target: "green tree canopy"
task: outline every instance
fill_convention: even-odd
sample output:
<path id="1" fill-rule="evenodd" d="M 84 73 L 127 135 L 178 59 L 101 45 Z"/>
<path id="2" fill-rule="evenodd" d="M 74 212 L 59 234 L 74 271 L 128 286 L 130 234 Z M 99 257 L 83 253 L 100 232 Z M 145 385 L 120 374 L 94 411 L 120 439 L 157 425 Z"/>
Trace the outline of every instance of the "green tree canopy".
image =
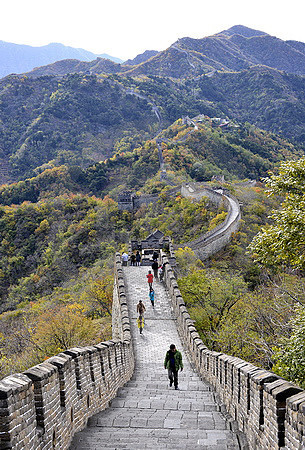
<path id="1" fill-rule="evenodd" d="M 261 230 L 254 238 L 250 246 L 250 250 L 255 260 L 260 263 L 267 266 L 274 266 L 285 265 L 300 269 L 305 271 L 305 167 L 305 157 L 297 161 L 290 161 L 282 163 L 277 174 L 273 174 L 264 180 L 267 184 L 269 190 L 268 195 L 280 195 L 284 197 L 280 210 L 274 210 L 271 217 L 275 223 Z"/>

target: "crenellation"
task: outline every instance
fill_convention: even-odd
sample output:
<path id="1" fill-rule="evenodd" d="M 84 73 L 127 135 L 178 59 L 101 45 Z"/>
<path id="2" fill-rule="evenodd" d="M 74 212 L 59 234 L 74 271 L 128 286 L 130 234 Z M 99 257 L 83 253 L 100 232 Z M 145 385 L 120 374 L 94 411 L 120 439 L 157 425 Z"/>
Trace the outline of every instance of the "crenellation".
<path id="1" fill-rule="evenodd" d="M 290 450 L 305 449 L 305 391 L 282 379 L 273 373 L 259 368 L 238 358 L 209 350 L 205 347 L 198 335 L 189 316 L 179 290 L 179 301 L 172 285 L 172 274 L 167 258 L 163 253 L 162 260 L 165 265 L 165 275 L 164 279 L 171 298 L 173 308 L 176 315 L 178 330 L 192 360 L 203 378 L 212 385 L 230 415 L 236 423 L 240 431 L 244 432 L 248 439 L 250 448 L 272 450 L 284 447 Z"/>
<path id="2" fill-rule="evenodd" d="M 115 261 L 115 280 L 113 302 L 114 310 L 119 319 L 113 321 L 113 339 L 96 345 L 69 349 L 20 374 L 11 375 L 0 382 L 0 448 L 19 450 L 26 448 L 30 450 L 68 449 L 73 435 L 85 427 L 90 416 L 108 407 L 120 387 L 131 378 L 134 368 L 134 357 L 132 345 L 127 300 L 119 253 Z M 185 305 L 172 269 L 166 257 L 162 254 L 162 261 L 165 265 L 165 281 L 172 303 L 172 307 L 177 320 L 177 328 L 192 361 L 200 374 L 214 389 L 222 404 L 222 408 L 231 416 L 231 426 L 236 427 L 247 436 L 249 448 L 269 450 L 279 449 L 284 447 L 288 450 L 297 450 L 305 447 L 305 391 L 272 373 L 254 366 L 239 358 L 210 350 L 203 344 Z"/>
<path id="3" fill-rule="evenodd" d="M 119 253 L 115 260 L 115 272 L 116 278 L 113 300 L 113 307 L 120 319 L 114 325 L 114 340 L 87 347 L 75 347 L 50 358 L 43 363 L 29 369 L 22 374 L 17 374 L 7 377 L 0 382 L 0 449 L 31 450 L 68 449 L 74 434 L 86 426 L 88 418 L 95 413 L 104 409 L 108 406 L 111 399 L 115 397 L 118 388 L 122 386 L 131 378 L 134 368 L 134 360 L 123 275 Z"/>

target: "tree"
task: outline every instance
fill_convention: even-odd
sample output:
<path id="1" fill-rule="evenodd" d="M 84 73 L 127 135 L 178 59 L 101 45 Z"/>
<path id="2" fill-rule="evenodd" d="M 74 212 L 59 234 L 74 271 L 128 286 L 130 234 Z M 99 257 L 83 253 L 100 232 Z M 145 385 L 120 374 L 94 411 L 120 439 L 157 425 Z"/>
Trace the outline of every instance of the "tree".
<path id="1" fill-rule="evenodd" d="M 222 322 L 225 321 L 233 306 L 245 295 L 246 285 L 241 277 L 231 274 L 227 274 L 214 270 L 206 271 L 193 269 L 190 274 L 178 280 L 180 290 L 187 307 L 189 308 L 190 316 L 195 319 L 195 325 L 206 345 L 212 349 L 218 349 L 217 342 L 217 335 L 222 326 Z"/>
<path id="2" fill-rule="evenodd" d="M 86 303 L 88 306 L 87 316 L 93 318 L 101 318 L 107 316 L 111 316 L 112 310 L 113 284 L 113 275 L 108 275 L 106 276 L 102 276 L 94 280 L 89 278 L 88 283 L 88 287 L 82 295 L 81 297 L 81 301 Z"/>
<path id="3" fill-rule="evenodd" d="M 281 164 L 278 175 L 273 174 L 264 180 L 269 188 L 268 195 L 280 195 L 284 197 L 280 210 L 274 210 L 271 216 L 274 222 L 274 224 L 262 229 L 255 237 L 249 247 L 254 259 L 258 262 L 266 266 L 276 266 L 285 265 L 305 271 L 305 162 L 305 157 L 297 161 L 289 161 Z"/>
<path id="4" fill-rule="evenodd" d="M 101 328 L 98 322 L 95 322 L 85 316 L 79 309 L 79 305 L 71 305 L 60 307 L 56 309 L 52 309 L 40 315 L 37 320 L 37 326 L 32 339 L 33 345 L 39 357 L 38 361 L 43 358 L 51 356 L 69 348 L 80 345 L 90 345 L 99 341 L 101 333 Z"/>
<path id="5" fill-rule="evenodd" d="M 275 356 L 277 361 L 273 369 L 273 371 L 288 380 L 296 383 L 303 388 L 305 388 L 305 348 L 304 344 L 305 340 L 305 310 L 304 306 L 298 306 L 296 309 L 296 316 L 291 320 L 292 332 L 290 338 L 283 338 L 280 346 L 276 349 Z"/>

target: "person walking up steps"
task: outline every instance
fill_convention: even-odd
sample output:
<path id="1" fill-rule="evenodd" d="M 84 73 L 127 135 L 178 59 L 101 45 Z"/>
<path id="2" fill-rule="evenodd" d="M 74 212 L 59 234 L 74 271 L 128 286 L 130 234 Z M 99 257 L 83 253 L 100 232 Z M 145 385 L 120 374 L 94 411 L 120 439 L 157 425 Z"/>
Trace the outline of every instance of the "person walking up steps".
<path id="1" fill-rule="evenodd" d="M 155 296 L 154 291 L 152 287 L 150 287 L 149 296 L 153 309 L 154 307 Z"/>
<path id="2" fill-rule="evenodd" d="M 144 328 L 144 316 L 140 315 L 137 320 L 137 322 L 140 334 L 142 334 L 142 332 Z"/>
<path id="3" fill-rule="evenodd" d="M 159 275 L 159 279 L 161 283 L 163 281 L 164 273 L 164 269 L 163 265 L 160 265 L 158 271 Z"/>
<path id="4" fill-rule="evenodd" d="M 154 260 L 151 266 L 153 270 L 154 274 L 154 277 L 157 281 L 158 277 L 158 264 L 157 260 Z"/>
<path id="5" fill-rule="evenodd" d="M 142 300 L 139 300 L 139 303 L 137 305 L 137 313 L 139 313 L 139 316 L 143 316 L 145 311 L 146 311 L 145 305 L 143 304 Z"/>
<path id="6" fill-rule="evenodd" d="M 146 275 L 148 282 L 150 288 L 152 288 L 153 279 L 154 277 L 149 269 L 148 275 Z"/>
<path id="7" fill-rule="evenodd" d="M 166 353 L 166 354 L 164 362 L 164 368 L 168 370 L 168 375 L 170 382 L 170 388 L 174 382 L 175 389 L 178 390 L 178 374 L 179 368 L 183 371 L 183 365 L 181 352 L 177 350 L 174 344 L 170 344 L 170 348 Z"/>
<path id="8" fill-rule="evenodd" d="M 143 304 L 142 300 L 139 300 L 139 302 L 137 305 L 137 312 L 139 315 L 137 322 L 140 333 L 141 335 L 144 328 L 144 313 L 146 309 L 144 304 Z"/>

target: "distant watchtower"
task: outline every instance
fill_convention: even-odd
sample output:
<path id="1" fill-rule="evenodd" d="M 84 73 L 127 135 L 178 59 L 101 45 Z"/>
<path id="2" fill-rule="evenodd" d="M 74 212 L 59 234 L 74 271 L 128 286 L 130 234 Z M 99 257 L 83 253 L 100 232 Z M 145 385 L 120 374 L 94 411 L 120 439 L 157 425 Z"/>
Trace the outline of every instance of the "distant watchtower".
<path id="1" fill-rule="evenodd" d="M 133 193 L 130 191 L 122 191 L 118 196 L 118 209 L 124 211 L 133 211 L 135 208 L 135 201 L 137 198 L 137 196 Z"/>

